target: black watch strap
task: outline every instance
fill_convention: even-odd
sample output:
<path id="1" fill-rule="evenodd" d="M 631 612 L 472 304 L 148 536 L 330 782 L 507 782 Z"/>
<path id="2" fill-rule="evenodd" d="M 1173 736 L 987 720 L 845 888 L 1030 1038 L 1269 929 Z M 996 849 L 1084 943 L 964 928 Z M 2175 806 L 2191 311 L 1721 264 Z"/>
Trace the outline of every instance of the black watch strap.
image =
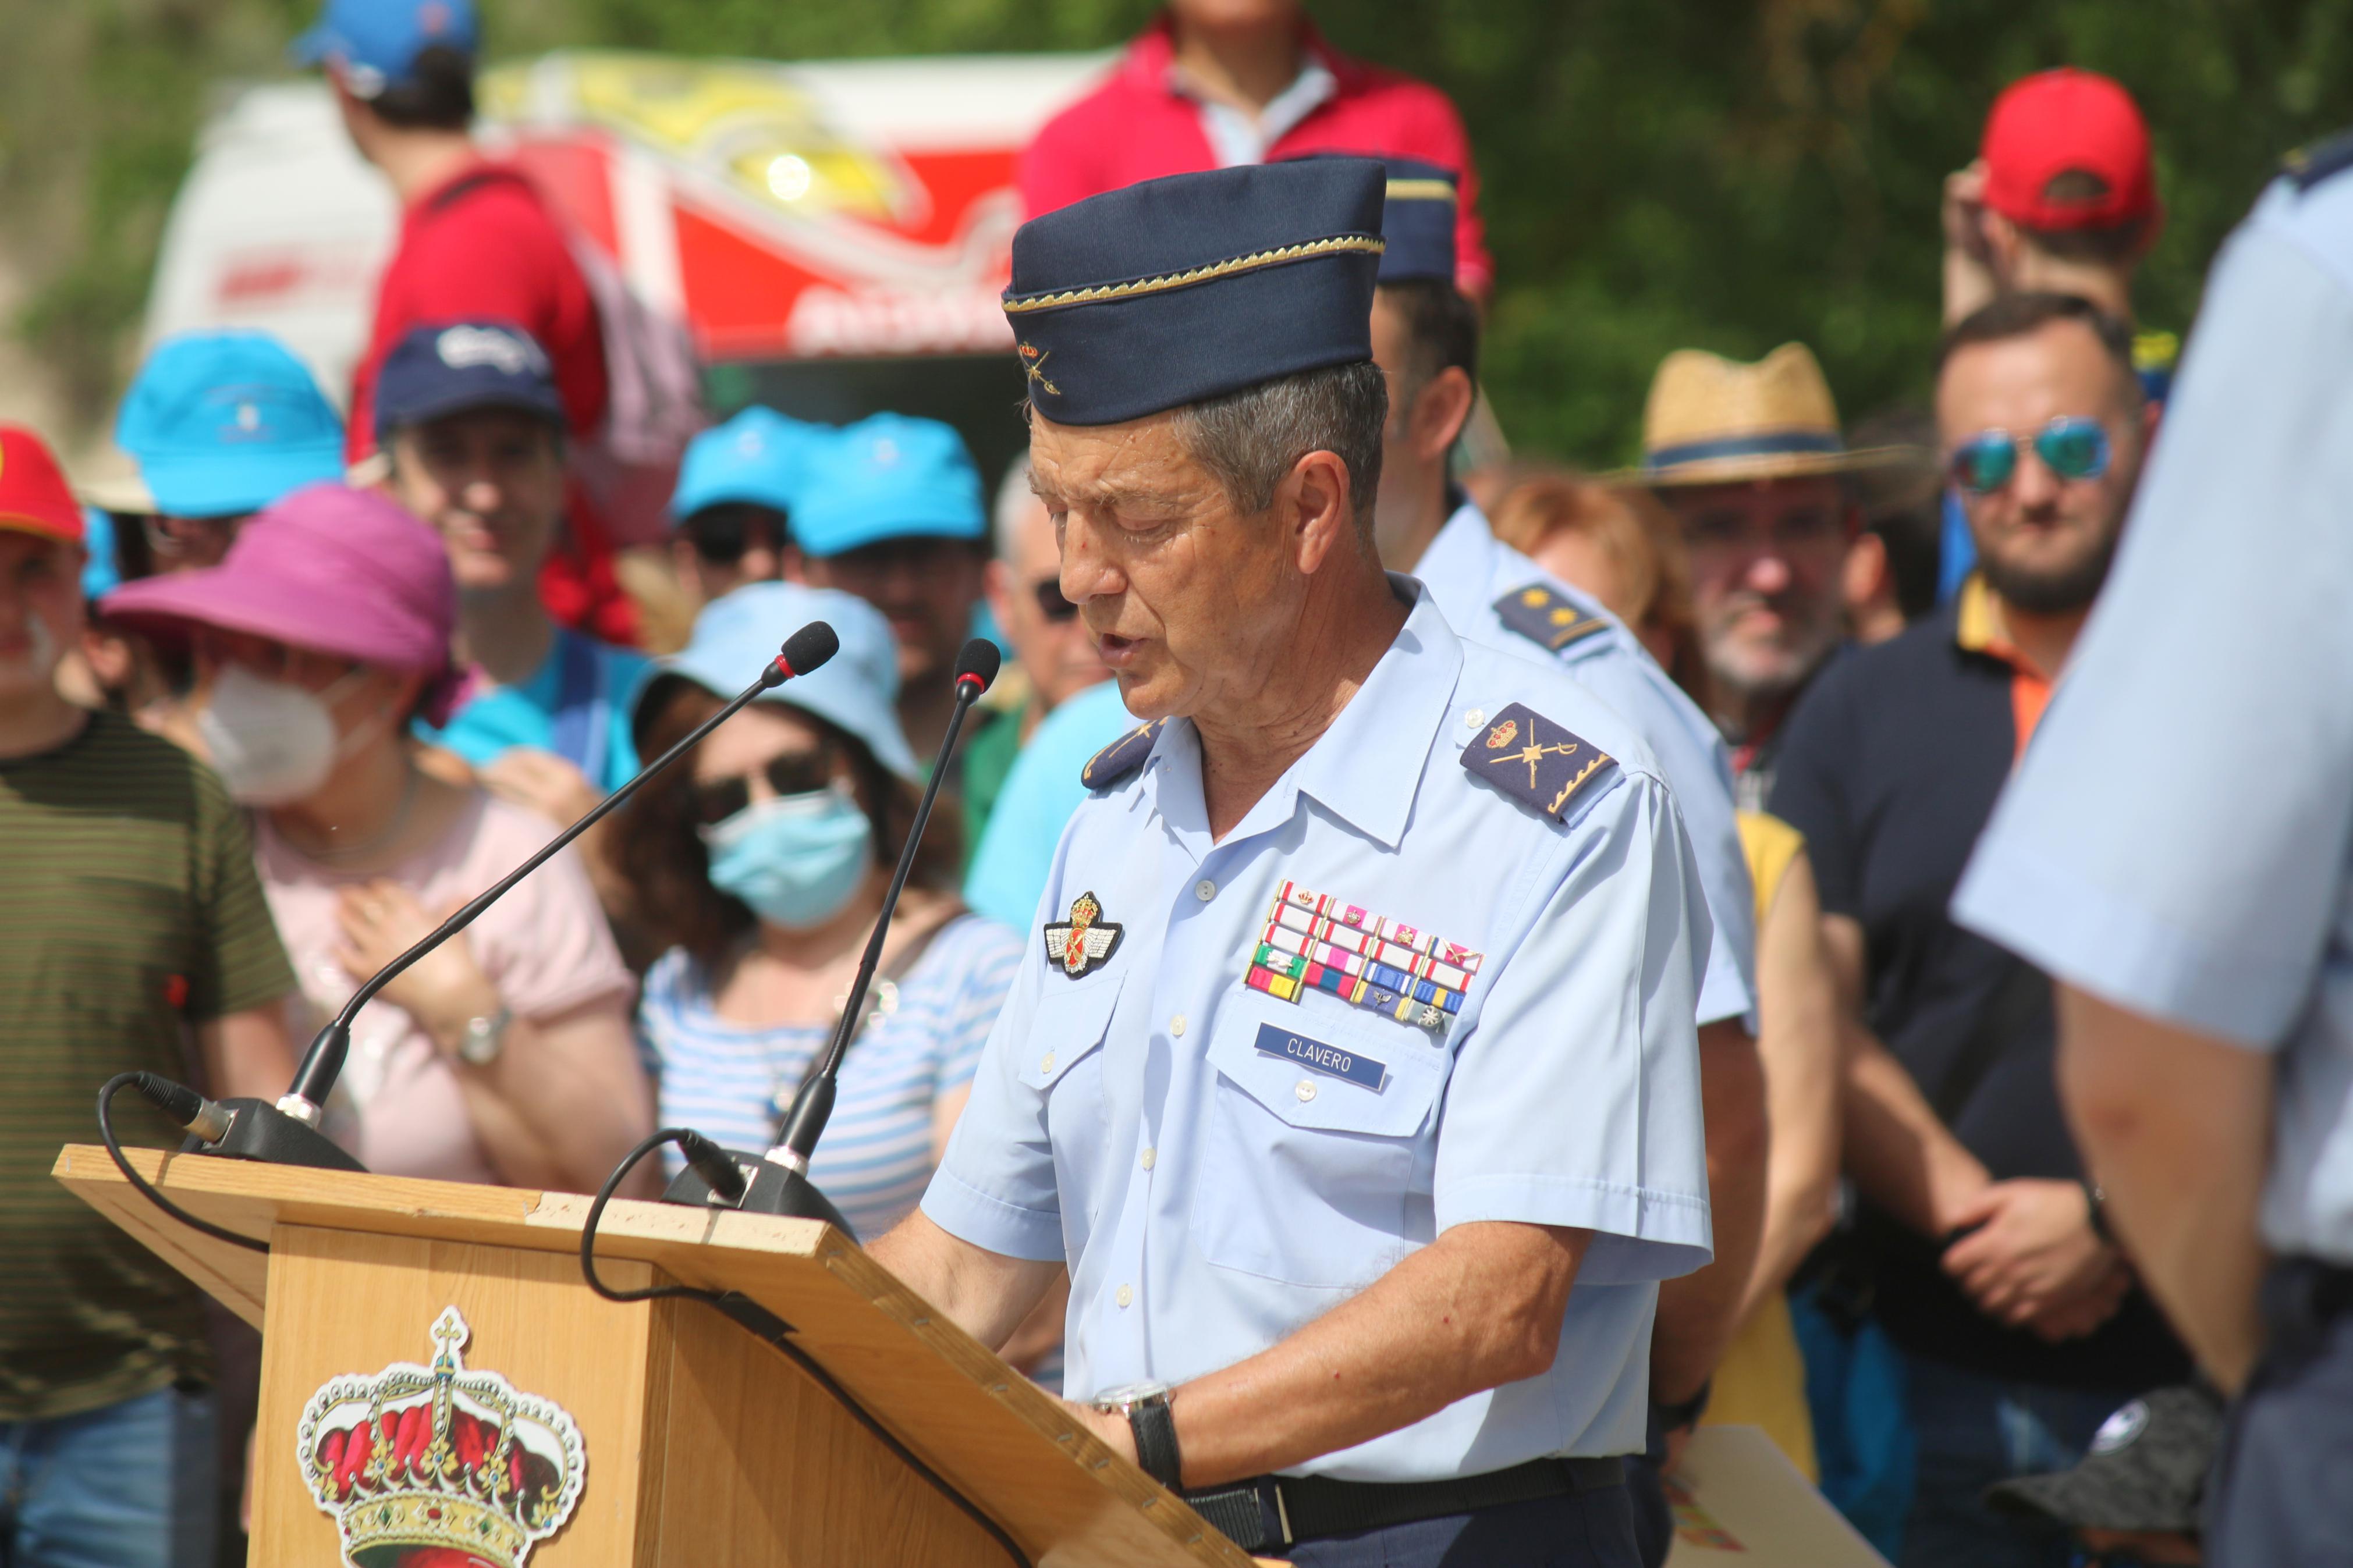
<path id="1" fill-rule="evenodd" d="M 1181 1489 L 1181 1460 L 1168 1391 L 1155 1392 L 1132 1403 L 1127 1412 L 1140 1468 L 1171 1491 Z"/>
<path id="2" fill-rule="evenodd" d="M 1694 1427 L 1704 1413 L 1712 1394 L 1712 1377 L 1690 1399 L 1672 1405 L 1653 1400 L 1653 1414 L 1661 1432 L 1672 1432 Z"/>

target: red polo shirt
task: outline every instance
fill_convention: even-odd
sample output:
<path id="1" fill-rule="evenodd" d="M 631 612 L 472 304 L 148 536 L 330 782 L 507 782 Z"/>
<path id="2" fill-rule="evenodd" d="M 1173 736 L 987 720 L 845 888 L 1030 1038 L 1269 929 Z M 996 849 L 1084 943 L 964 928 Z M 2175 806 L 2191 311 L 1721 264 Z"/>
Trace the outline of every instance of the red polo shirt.
<path id="1" fill-rule="evenodd" d="M 1174 85 L 1175 51 L 1169 21 L 1165 16 L 1136 39 L 1103 85 L 1048 121 L 1018 161 L 1018 180 L 1028 216 L 1149 178 L 1213 169 L 1219 163 L 1202 124 L 1200 104 Z M 1326 45 L 1310 26 L 1305 47 L 1335 79 L 1335 91 L 1269 145 L 1268 161 L 1325 151 L 1412 157 L 1455 171 L 1460 177 L 1457 282 L 1466 292 L 1483 298 L 1493 283 L 1493 268 L 1477 212 L 1477 181 L 1465 129 L 1451 101 L 1436 88 L 1400 74 L 1345 57 Z"/>

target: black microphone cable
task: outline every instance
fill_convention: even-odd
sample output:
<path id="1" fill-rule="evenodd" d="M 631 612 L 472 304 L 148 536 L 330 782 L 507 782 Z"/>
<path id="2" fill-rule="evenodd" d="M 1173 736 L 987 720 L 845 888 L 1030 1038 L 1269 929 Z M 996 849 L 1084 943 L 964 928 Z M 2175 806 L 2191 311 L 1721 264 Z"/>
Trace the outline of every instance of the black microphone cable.
<path id="1" fill-rule="evenodd" d="M 152 1204 L 179 1223 L 215 1239 L 265 1255 L 270 1250 L 268 1244 L 223 1227 L 187 1213 L 142 1177 L 128 1161 L 111 1124 L 111 1100 L 124 1088 L 134 1088 L 151 1104 L 199 1138 L 216 1138 L 226 1131 L 227 1118 L 219 1106 L 202 1098 L 193 1089 L 142 1070 L 116 1074 L 106 1081 L 98 1096 L 97 1117 L 101 1139 L 108 1154 L 128 1183 Z"/>
<path id="2" fill-rule="evenodd" d="M 791 1340 L 793 1326 L 746 1295 L 683 1285 L 658 1285 L 641 1289 L 617 1289 L 604 1281 L 595 1269 L 595 1238 L 604 1213 L 622 1182 L 647 1155 L 665 1143 L 678 1143 L 690 1163 L 716 1194 L 732 1202 L 743 1195 L 744 1178 L 725 1152 L 709 1138 L 689 1129 L 668 1127 L 641 1141 L 612 1171 L 596 1195 L 583 1226 L 580 1247 L 581 1274 L 592 1291 L 617 1304 L 677 1298 L 706 1304 L 786 1356 L 874 1438 L 993 1540 L 1018 1568 L 1034 1568 L 1032 1561 L 1005 1528 L 902 1442 L 811 1354 Z"/>

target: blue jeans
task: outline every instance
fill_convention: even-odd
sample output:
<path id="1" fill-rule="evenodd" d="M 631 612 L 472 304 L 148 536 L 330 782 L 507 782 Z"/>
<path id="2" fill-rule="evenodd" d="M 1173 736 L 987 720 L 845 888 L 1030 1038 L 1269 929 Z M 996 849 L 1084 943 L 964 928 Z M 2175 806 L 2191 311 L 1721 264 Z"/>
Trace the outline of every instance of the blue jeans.
<path id="1" fill-rule="evenodd" d="M 1901 1568 L 2067 1568 L 2070 1544 L 2062 1533 L 2031 1531 L 1986 1509 L 1981 1499 L 1987 1488 L 2007 1479 L 2068 1468 L 2080 1462 L 2103 1421 L 2140 1390 L 2084 1390 L 2009 1381 L 1912 1355 L 1907 1367 L 1909 1403 L 1916 1448 L 1915 1489 L 1905 1529 Z"/>
<path id="2" fill-rule="evenodd" d="M 1873 1547 L 1891 1561 L 1902 1561 L 1903 1526 L 1913 1498 L 1915 1452 L 1905 1393 L 1905 1360 L 1874 1320 L 1854 1323 L 1822 1305 L 1820 1286 L 1809 1284 L 1790 1292 L 1792 1321 L 1805 1363 L 1806 1392 L 1814 1431 L 1822 1493 Z"/>
<path id="3" fill-rule="evenodd" d="M 183 1393 L 168 1387 L 117 1405 L 56 1419 L 0 1422 L 0 1568 L 208 1568 L 214 1558 L 216 1497 L 213 1394 Z"/>

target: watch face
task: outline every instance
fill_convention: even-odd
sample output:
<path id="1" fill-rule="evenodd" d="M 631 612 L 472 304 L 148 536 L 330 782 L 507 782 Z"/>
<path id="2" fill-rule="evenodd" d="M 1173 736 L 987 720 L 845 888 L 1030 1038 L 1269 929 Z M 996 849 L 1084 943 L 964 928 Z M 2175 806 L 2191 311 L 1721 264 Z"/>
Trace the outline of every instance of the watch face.
<path id="1" fill-rule="evenodd" d="M 1171 1385 L 1156 1382 L 1140 1382 L 1121 1385 L 1098 1393 L 1091 1402 L 1093 1408 L 1106 1413 L 1120 1412 L 1150 1396 L 1167 1393 Z"/>

